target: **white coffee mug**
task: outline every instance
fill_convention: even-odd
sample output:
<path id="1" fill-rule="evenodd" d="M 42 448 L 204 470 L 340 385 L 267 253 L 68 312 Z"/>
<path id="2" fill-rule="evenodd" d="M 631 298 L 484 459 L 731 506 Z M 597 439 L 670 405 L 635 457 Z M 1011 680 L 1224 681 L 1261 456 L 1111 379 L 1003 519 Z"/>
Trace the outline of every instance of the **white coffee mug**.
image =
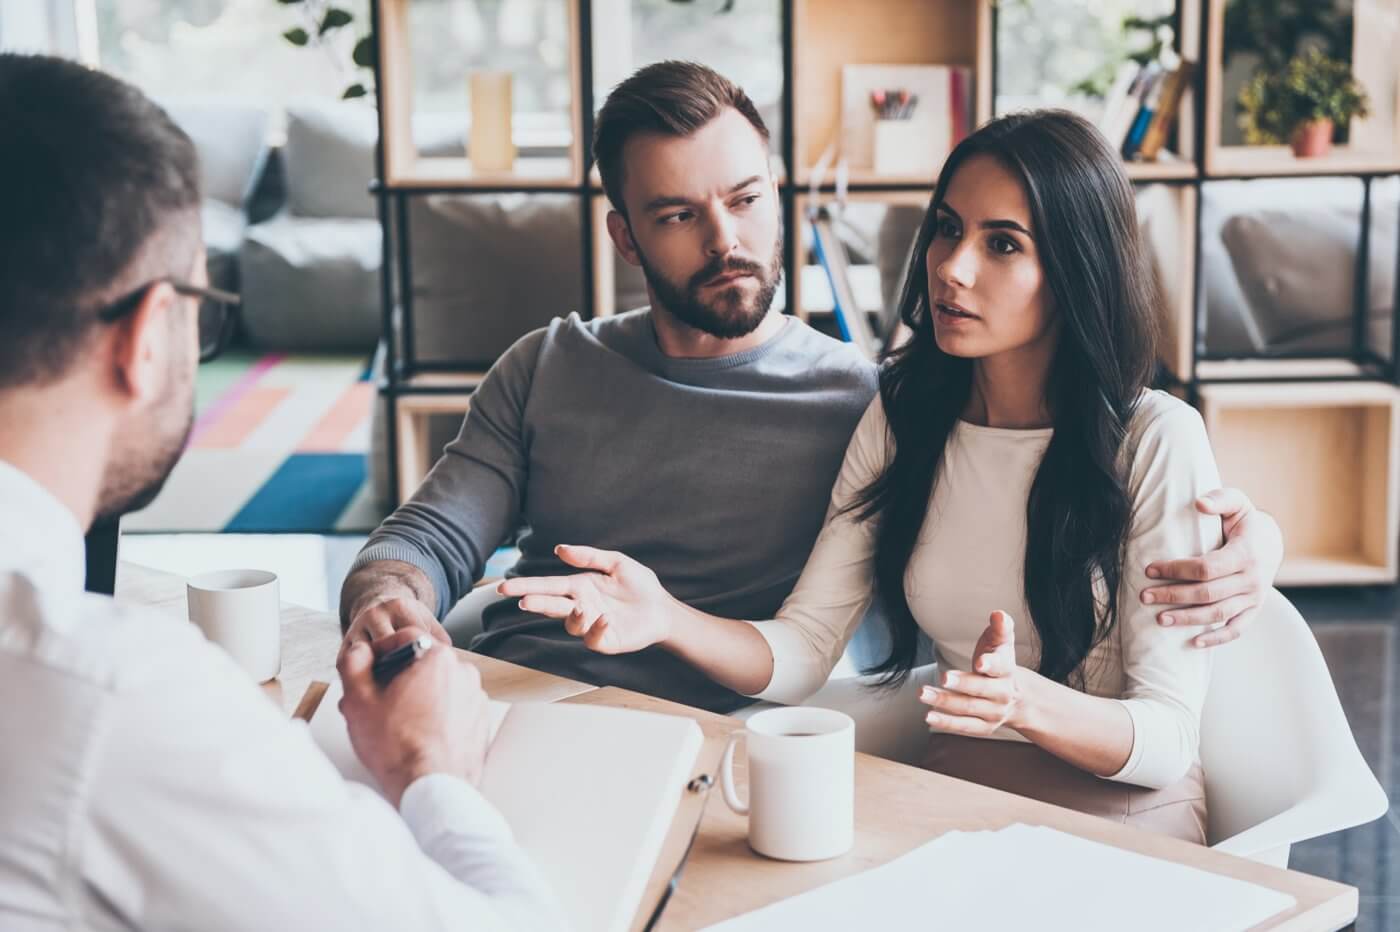
<path id="1" fill-rule="evenodd" d="M 766 710 L 749 717 L 744 730 L 731 735 L 721 763 L 721 787 L 728 806 L 749 817 L 749 845 L 759 854 L 788 861 L 811 861 L 837 857 L 852 848 L 854 833 L 854 720 L 840 712 L 822 708 L 795 707 Z M 749 803 L 740 800 L 734 786 L 733 755 L 740 738 L 747 744 Z"/>
<path id="2" fill-rule="evenodd" d="M 260 684 L 276 677 L 280 670 L 281 644 L 280 596 L 277 575 L 261 570 L 229 570 L 203 574 L 187 580 L 188 617 L 204 634 L 207 639 L 221 647 Z"/>

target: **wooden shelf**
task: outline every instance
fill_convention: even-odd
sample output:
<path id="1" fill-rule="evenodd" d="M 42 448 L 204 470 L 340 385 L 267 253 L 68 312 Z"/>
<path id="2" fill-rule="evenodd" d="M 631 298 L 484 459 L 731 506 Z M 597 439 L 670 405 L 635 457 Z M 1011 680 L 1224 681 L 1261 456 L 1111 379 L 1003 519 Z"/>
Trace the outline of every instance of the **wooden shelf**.
<path id="1" fill-rule="evenodd" d="M 1395 582 L 1395 573 L 1387 567 L 1374 565 L 1359 557 L 1354 559 L 1319 557 L 1286 557 L 1280 567 L 1275 584 L 1282 587 L 1303 586 L 1383 585 Z"/>
<path id="2" fill-rule="evenodd" d="M 1323 585 L 1395 583 L 1400 545 L 1400 388 L 1373 382 L 1209 385 L 1200 387 L 1202 411 L 1224 482 L 1248 490 L 1256 505 L 1275 516 L 1282 530 L 1288 556 L 1277 581 L 1283 585 Z"/>
<path id="3" fill-rule="evenodd" d="M 1209 3 L 1205 65 L 1206 106 L 1205 110 L 1204 165 L 1207 177 L 1254 177 L 1319 175 L 1341 173 L 1384 173 L 1400 171 L 1400 96 L 1395 93 L 1397 70 L 1394 50 L 1400 41 L 1400 25 L 1393 2 L 1357 4 L 1353 21 L 1352 72 L 1371 97 L 1373 113 L 1368 119 L 1352 121 L 1348 129 L 1350 147 L 1339 147 L 1327 157 L 1298 159 L 1287 146 L 1224 146 L 1222 137 L 1225 114 L 1234 112 L 1233 101 L 1223 100 L 1225 2 Z"/>
<path id="4" fill-rule="evenodd" d="M 510 172 L 475 172 L 467 158 L 426 158 L 416 157 L 400 161 L 395 173 L 386 180 L 386 187 L 393 189 L 432 188 L 459 188 L 466 191 L 478 188 L 554 188 L 580 185 L 578 177 L 572 173 L 575 167 L 569 158 L 517 158 L 515 170 Z"/>
<path id="5" fill-rule="evenodd" d="M 437 459 L 430 447 L 430 420 L 435 415 L 464 415 L 469 410 L 473 391 L 485 375 L 481 372 L 466 373 L 429 373 L 417 375 L 407 381 L 403 387 L 411 392 L 416 389 L 420 394 L 404 393 L 395 398 L 394 413 L 397 438 L 398 484 L 397 493 L 400 501 L 406 501 L 417 489 Z"/>
<path id="6" fill-rule="evenodd" d="M 383 184 L 390 189 L 433 188 L 460 189 L 518 187 L 554 187 L 582 184 L 581 121 L 578 2 L 563 0 L 561 7 L 568 17 L 569 51 L 568 72 L 572 91 L 570 109 L 570 155 L 562 159 L 517 158 L 513 172 L 474 173 L 468 158 L 420 158 L 414 141 L 412 129 L 414 105 L 409 13 L 410 0 L 381 0 L 377 25 L 380 93 L 381 99 L 380 125 L 384 157 Z"/>
<path id="7" fill-rule="evenodd" d="M 1328 156 L 1299 158 L 1286 146 L 1231 146 L 1217 148 L 1207 153 L 1206 177 L 1266 177 L 1366 173 L 1385 173 L 1400 172 L 1400 159 L 1393 154 L 1353 150 L 1347 147 L 1336 147 Z"/>
<path id="8" fill-rule="evenodd" d="M 1161 152 L 1157 161 L 1151 162 L 1128 161 L 1124 163 L 1125 172 L 1131 181 L 1140 182 L 1186 180 L 1193 180 L 1197 174 L 1196 165 L 1191 161 L 1183 160 L 1171 153 Z"/>
<path id="9" fill-rule="evenodd" d="M 839 133 L 842 66 L 849 64 L 941 64 L 973 68 L 975 93 L 974 126 L 990 118 L 992 0 L 864 0 L 858 5 L 845 0 L 795 0 L 793 9 L 794 115 L 794 157 L 797 163 L 796 178 L 799 184 L 808 184 L 814 166 Z M 862 172 L 862 182 L 932 186 L 935 177 L 888 178 Z"/>
<path id="10" fill-rule="evenodd" d="M 482 371 L 465 371 L 463 372 L 444 372 L 420 373 L 404 381 L 400 388 L 407 393 L 421 393 L 414 396 L 414 403 L 418 403 L 422 399 L 429 399 L 455 389 L 469 394 L 482 381 L 486 373 Z"/>
<path id="11" fill-rule="evenodd" d="M 1350 359 L 1308 359 L 1304 360 L 1272 359 L 1201 360 L 1196 363 L 1196 377 L 1203 382 L 1226 382 L 1238 380 L 1280 380 L 1347 379 L 1374 378 L 1378 374 L 1373 367 L 1366 367 Z"/>

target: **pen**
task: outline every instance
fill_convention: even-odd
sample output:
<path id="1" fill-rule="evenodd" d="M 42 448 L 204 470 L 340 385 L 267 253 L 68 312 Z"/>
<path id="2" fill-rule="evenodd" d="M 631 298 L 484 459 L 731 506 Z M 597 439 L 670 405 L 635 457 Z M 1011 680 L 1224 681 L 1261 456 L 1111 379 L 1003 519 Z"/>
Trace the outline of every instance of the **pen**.
<path id="1" fill-rule="evenodd" d="M 433 645 L 432 637 L 423 635 L 381 656 L 374 661 L 372 668 L 372 675 L 381 685 L 386 683 L 430 649 Z"/>

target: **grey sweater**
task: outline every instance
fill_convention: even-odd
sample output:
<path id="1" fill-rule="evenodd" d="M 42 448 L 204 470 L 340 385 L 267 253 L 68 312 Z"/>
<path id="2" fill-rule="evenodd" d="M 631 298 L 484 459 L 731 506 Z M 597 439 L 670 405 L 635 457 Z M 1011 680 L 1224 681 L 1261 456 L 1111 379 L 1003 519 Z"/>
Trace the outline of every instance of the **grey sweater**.
<path id="1" fill-rule="evenodd" d="M 472 587 L 494 549 L 518 536 L 521 557 L 509 575 L 555 575 L 572 571 L 553 556 L 555 544 L 579 544 L 620 551 L 653 569 L 669 593 L 699 608 L 728 618 L 771 618 L 794 586 L 822 524 L 835 478 L 853 430 L 877 390 L 876 368 L 853 349 L 789 317 L 779 333 L 754 350 L 714 359 L 669 359 L 658 348 L 650 314 L 644 310 L 584 322 L 575 314 L 525 336 L 502 356 L 479 386 L 461 430 L 417 492 L 372 535 L 354 565 L 390 558 L 419 566 L 433 584 L 440 618 Z M 471 646 L 479 652 L 594 684 L 622 686 L 717 711 L 730 711 L 749 702 L 658 647 L 618 657 L 592 653 L 557 622 L 519 611 L 513 599 L 486 610 L 484 633 Z"/>

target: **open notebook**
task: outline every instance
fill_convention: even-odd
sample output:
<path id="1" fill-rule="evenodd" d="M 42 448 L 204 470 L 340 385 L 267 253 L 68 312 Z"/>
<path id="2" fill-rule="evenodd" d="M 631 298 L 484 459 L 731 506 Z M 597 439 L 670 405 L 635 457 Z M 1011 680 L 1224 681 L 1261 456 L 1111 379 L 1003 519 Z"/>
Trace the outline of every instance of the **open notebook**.
<path id="1" fill-rule="evenodd" d="M 579 932 L 622 932 L 630 927 L 704 741 L 700 726 L 690 719 L 652 713 L 564 703 L 503 703 L 491 702 L 492 737 L 480 790 L 506 817 L 520 843 L 544 873 Z M 329 689 L 309 725 L 314 739 L 346 778 L 375 787 L 373 779 L 355 756 L 338 705 L 342 690 L 338 682 Z"/>

